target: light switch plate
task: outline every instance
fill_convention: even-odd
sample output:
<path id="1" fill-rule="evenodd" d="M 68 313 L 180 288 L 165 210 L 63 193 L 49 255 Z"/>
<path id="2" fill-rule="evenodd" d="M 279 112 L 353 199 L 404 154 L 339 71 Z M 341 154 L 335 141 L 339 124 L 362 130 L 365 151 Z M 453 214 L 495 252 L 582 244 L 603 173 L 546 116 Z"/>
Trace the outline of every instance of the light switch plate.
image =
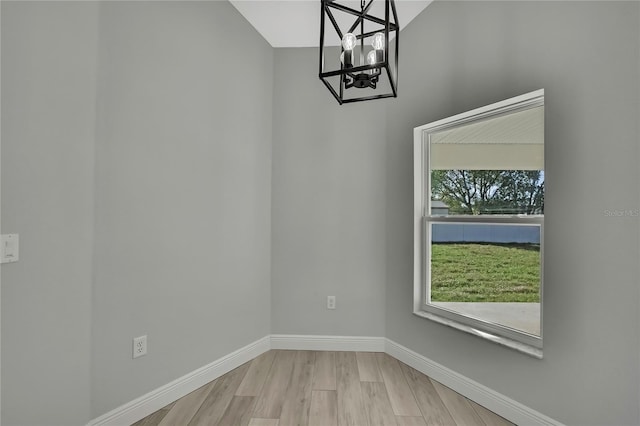
<path id="1" fill-rule="evenodd" d="M 19 234 L 2 234 L 0 237 L 0 263 L 8 263 L 17 262 L 19 259 Z"/>

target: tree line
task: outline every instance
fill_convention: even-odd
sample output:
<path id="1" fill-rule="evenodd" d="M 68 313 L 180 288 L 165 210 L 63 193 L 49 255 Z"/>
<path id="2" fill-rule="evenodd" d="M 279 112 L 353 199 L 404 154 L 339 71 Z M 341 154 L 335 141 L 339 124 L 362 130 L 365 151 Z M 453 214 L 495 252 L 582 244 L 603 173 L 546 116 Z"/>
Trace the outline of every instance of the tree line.
<path id="1" fill-rule="evenodd" d="M 544 172 L 536 170 L 432 170 L 431 175 L 431 190 L 433 199 L 440 200 L 449 206 L 449 213 L 454 214 L 466 214 L 470 215 L 491 214 L 523 214 L 527 215 L 544 213 Z"/>

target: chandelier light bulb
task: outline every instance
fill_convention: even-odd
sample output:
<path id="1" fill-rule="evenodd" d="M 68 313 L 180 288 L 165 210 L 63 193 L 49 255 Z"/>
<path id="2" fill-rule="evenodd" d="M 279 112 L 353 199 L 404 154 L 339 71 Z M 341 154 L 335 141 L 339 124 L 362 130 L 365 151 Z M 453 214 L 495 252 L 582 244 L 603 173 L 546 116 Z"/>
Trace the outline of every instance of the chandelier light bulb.
<path id="1" fill-rule="evenodd" d="M 376 52 L 375 50 L 371 50 L 367 55 L 367 63 L 370 65 L 375 65 L 377 62 Z"/>
<path id="2" fill-rule="evenodd" d="M 351 50 L 355 47 L 357 43 L 357 39 L 355 35 L 351 33 L 347 33 L 343 36 L 342 41 L 342 45 L 345 50 Z"/>
<path id="3" fill-rule="evenodd" d="M 371 43 L 372 47 L 377 50 L 380 50 L 384 48 L 385 41 L 385 37 L 384 33 L 379 32 L 375 34 L 374 34 L 372 38 Z"/>

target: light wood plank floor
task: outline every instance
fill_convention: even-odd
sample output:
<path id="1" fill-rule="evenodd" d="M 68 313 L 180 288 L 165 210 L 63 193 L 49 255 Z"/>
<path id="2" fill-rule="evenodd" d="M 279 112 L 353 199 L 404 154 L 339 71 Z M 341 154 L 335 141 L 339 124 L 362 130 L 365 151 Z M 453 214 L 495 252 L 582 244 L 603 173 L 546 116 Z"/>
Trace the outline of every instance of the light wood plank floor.
<path id="1" fill-rule="evenodd" d="M 204 425 L 254 426 L 400 426 L 407 425 L 430 426 L 504 426 L 513 424 L 385 353 L 327 352 L 272 350 L 224 375 L 134 424 L 134 426 L 181 426 Z"/>

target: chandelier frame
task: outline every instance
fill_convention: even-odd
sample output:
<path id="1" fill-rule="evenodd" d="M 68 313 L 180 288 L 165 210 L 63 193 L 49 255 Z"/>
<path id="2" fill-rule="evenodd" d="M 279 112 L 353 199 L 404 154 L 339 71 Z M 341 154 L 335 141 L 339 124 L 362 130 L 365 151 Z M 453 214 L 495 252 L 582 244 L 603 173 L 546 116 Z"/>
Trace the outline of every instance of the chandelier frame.
<path id="1" fill-rule="evenodd" d="M 340 104 L 387 98 L 397 96 L 399 45 L 399 27 L 396 8 L 394 0 L 361 0 L 361 10 L 359 11 L 343 4 L 338 0 L 321 0 L 320 44 L 319 61 L 319 77 L 338 102 Z M 357 42 L 360 46 L 361 63 L 357 66 L 346 66 L 340 62 L 340 69 L 324 71 L 325 57 L 325 31 L 328 27 L 334 29 L 341 41 L 345 33 L 352 33 L 356 36 Z M 384 34 L 383 58 L 381 62 L 377 62 L 373 65 L 363 65 L 364 39 L 380 32 Z M 377 90 L 377 84 L 380 78 L 386 74 L 389 82 L 390 91 L 380 94 L 355 97 L 345 97 L 345 91 L 351 93 L 355 90 L 366 88 Z M 344 13 L 356 17 L 355 21 L 346 32 L 341 29 L 335 17 L 334 12 Z M 385 5 L 384 18 L 374 16 L 369 13 L 372 5 L 383 1 Z M 378 26 L 379 30 L 364 32 L 365 20 Z M 337 90 L 328 79 L 339 75 L 339 86 Z M 393 55 L 389 55 L 390 49 L 390 36 L 394 38 L 395 47 Z M 341 50 L 344 55 L 345 50 L 342 45 Z M 328 18 L 330 25 L 325 22 Z M 352 32 L 359 29 L 359 33 Z M 386 73 L 381 71 L 386 69 Z"/>

